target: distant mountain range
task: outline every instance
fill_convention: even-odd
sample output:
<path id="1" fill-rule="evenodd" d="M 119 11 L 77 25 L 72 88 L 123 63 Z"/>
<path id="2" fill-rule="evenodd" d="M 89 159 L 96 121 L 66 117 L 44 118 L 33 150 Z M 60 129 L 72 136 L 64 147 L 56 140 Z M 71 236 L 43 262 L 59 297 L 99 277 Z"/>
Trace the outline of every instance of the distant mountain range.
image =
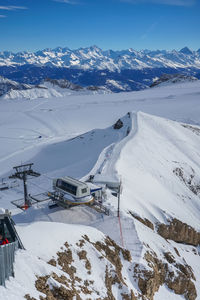
<path id="1" fill-rule="evenodd" d="M 200 78 L 200 50 L 193 51 L 186 47 L 179 51 L 173 50 L 174 51 L 158 50 L 154 51 L 148 50 L 137 51 L 132 49 L 118 51 L 108 50 L 104 51 L 96 46 L 85 48 L 81 48 L 74 50 L 66 48 L 45 49 L 34 53 L 30 52 L 22 52 L 16 53 L 5 51 L 0 53 L 0 75 L 19 82 L 29 84 L 39 84 L 43 80 L 48 77 L 55 79 L 66 79 L 74 83 L 82 86 L 86 86 L 90 85 L 108 88 L 114 92 L 138 90 L 143 89 L 151 85 L 155 77 L 160 77 L 163 73 L 170 74 L 178 73 L 195 76 Z"/>
<path id="2" fill-rule="evenodd" d="M 110 71 L 119 71 L 127 69 L 135 69 L 140 70 L 146 68 L 156 68 L 165 67 L 182 68 L 195 67 L 200 68 L 200 49 L 197 51 L 193 51 L 186 47 L 178 51 L 175 50 L 171 51 L 161 50 L 153 51 L 147 50 L 137 51 L 132 49 L 117 51 L 110 50 L 104 51 L 96 46 L 86 48 L 82 48 L 75 50 L 71 50 L 68 48 L 45 49 L 34 53 L 30 52 L 21 52 L 17 53 L 9 52 L 0 52 L 0 66 L 20 66 L 28 64 L 33 64 L 39 66 L 64 67 L 69 68 L 87 70 L 102 70 L 106 69 Z"/>

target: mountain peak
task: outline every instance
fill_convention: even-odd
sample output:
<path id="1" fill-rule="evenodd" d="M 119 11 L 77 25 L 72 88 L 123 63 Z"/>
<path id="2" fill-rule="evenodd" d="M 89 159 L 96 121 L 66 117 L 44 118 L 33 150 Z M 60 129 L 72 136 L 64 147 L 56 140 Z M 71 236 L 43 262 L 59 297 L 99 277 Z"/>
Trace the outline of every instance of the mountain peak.
<path id="1" fill-rule="evenodd" d="M 180 52 L 184 54 L 189 55 L 193 54 L 193 52 L 187 47 L 185 47 L 181 49 Z"/>

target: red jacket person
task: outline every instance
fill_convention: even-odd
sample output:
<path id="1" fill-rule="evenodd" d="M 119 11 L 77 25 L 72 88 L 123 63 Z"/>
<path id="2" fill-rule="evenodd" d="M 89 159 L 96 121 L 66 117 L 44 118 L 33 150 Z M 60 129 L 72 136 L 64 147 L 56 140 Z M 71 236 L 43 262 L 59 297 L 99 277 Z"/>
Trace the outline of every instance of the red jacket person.
<path id="1" fill-rule="evenodd" d="M 3 238 L 3 237 L 0 233 L 0 246 L 3 245 L 5 245 L 9 243 L 8 239 L 7 238 Z"/>

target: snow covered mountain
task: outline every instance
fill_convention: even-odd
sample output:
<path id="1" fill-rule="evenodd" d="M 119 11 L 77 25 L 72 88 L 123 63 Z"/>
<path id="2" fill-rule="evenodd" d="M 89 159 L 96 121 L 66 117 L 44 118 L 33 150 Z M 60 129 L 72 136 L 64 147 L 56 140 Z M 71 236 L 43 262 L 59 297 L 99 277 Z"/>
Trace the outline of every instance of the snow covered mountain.
<path id="1" fill-rule="evenodd" d="M 0 77 L 0 96 L 1 96 L 7 93 L 11 90 L 19 91 L 20 90 L 27 90 L 32 88 L 31 85 L 23 84 L 10 80 L 1 76 Z"/>
<path id="2" fill-rule="evenodd" d="M 196 77 L 180 74 L 164 74 L 159 78 L 154 79 L 154 81 L 151 85 L 150 87 L 165 85 L 169 85 L 183 82 L 188 82 L 198 80 Z"/>
<path id="3" fill-rule="evenodd" d="M 1 136 L 0 161 L 1 166 L 0 173 L 3 178 L 11 174 L 13 166 L 25 162 L 34 162 L 34 167 L 41 173 L 40 177 L 27 181 L 28 191 L 32 194 L 39 194 L 52 189 L 52 178 L 68 175 L 85 180 L 91 175 L 95 183 L 109 181 L 121 181 L 122 187 L 120 197 L 120 218 L 117 217 L 118 200 L 112 189 L 105 188 L 104 204 L 111 213 L 107 216 L 88 206 L 81 206 L 68 209 L 59 208 L 49 209 L 47 202 L 38 203 L 26 211 L 20 211 L 10 201 L 24 197 L 22 184 L 15 188 L 0 191 L 0 206 L 11 210 L 19 234 L 26 249 L 17 252 L 15 264 L 15 277 L 6 282 L 6 288 L 0 286 L 0 298 L 12 300 L 67 299 L 158 300 L 200 300 L 200 294 L 200 223 L 199 219 L 200 207 L 200 158 L 199 154 L 200 142 L 200 117 L 199 104 L 200 84 L 199 80 L 168 85 L 137 92 L 100 95 L 79 95 L 71 97 L 40 99 L 33 101 L 25 101 L 21 99 L 12 102 L 4 100 L 0 101 Z"/>
<path id="4" fill-rule="evenodd" d="M 0 97 L 7 99 L 18 99 L 22 98 L 31 99 L 46 98 L 57 97 L 61 97 L 68 96 L 76 94 L 85 94 L 106 93 L 110 93 L 110 90 L 103 87 L 97 87 L 93 86 L 83 87 L 76 85 L 67 80 L 63 79 L 62 80 L 48 79 L 44 80 L 41 85 L 32 85 L 22 84 L 15 81 L 10 80 L 1 76 L 0 77 Z"/>
<path id="5" fill-rule="evenodd" d="M 159 77 L 163 74 L 173 74 L 178 73 L 193 76 L 200 78 L 200 51 L 193 51 L 186 47 L 179 51 L 173 50 L 174 51 L 159 50 L 155 51 L 145 50 L 137 51 L 132 49 L 117 51 L 109 50 L 105 51 L 95 46 L 86 48 L 82 48 L 74 50 L 67 48 L 63 48 L 47 49 L 33 53 L 29 52 L 21 52 L 17 53 L 7 52 L 0 52 L 0 75 L 15 81 L 28 84 L 40 84 L 45 78 L 63 79 L 68 80 L 74 84 L 85 87 L 90 86 L 104 87 L 105 89 L 109 89 L 114 92 L 141 90 L 151 85 L 154 78 Z"/>
<path id="6" fill-rule="evenodd" d="M 19 66 L 27 64 L 31 65 L 44 66 L 63 67 L 76 69 L 89 70 L 93 69 L 98 70 L 120 71 L 124 69 L 136 69 L 170 67 L 175 68 L 189 68 L 194 67 L 200 69 L 200 51 L 193 51 L 186 47 L 177 52 L 176 50 L 170 51 L 161 50 L 153 51 L 147 50 L 137 51 L 132 49 L 117 51 L 110 50 L 104 51 L 96 46 L 85 48 L 81 48 L 74 50 L 67 48 L 44 49 L 44 50 L 33 53 L 29 52 L 24 52 L 14 53 L 5 51 L 0 53 L 0 66 Z"/>

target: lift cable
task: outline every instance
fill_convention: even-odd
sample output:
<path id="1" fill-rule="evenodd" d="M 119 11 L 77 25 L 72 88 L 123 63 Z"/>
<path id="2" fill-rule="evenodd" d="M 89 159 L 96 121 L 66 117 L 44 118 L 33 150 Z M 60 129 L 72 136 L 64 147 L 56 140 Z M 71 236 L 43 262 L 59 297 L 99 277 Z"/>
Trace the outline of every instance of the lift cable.
<path id="1" fill-rule="evenodd" d="M 52 180 L 56 177 L 52 178 L 54 177 L 50 177 L 45 174 L 41 174 L 41 176 L 43 176 L 49 179 L 50 180 Z"/>
<path id="2" fill-rule="evenodd" d="M 47 193 L 48 191 L 44 188 L 43 188 L 37 184 L 30 181 L 29 183 L 39 188 Z"/>

